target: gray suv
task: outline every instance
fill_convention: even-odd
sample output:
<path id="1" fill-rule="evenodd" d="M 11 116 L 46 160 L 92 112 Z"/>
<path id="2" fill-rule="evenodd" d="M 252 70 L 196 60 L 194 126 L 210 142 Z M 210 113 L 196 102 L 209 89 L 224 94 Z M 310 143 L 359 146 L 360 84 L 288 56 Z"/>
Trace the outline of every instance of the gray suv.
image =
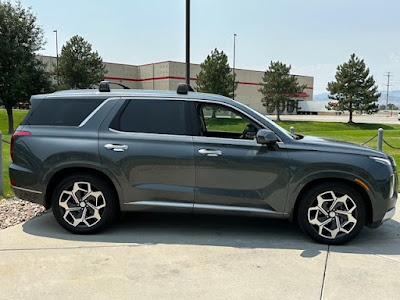
<path id="1" fill-rule="evenodd" d="M 12 137 L 11 154 L 13 161 L 9 168 L 11 185 L 16 196 L 52 208 L 55 218 L 62 227 L 73 233 L 93 233 L 109 225 L 121 211 L 152 210 L 242 214 L 290 219 L 297 222 L 303 231 L 318 242 L 330 244 L 344 243 L 357 235 L 365 225 L 374 228 L 394 216 L 397 197 L 397 173 L 394 159 L 383 152 L 349 143 L 308 136 L 293 135 L 261 114 L 241 103 L 221 96 L 193 92 L 189 86 L 181 84 L 176 92 L 110 89 L 107 82 L 101 82 L 99 90 L 80 90 L 56 92 L 52 94 L 31 96 L 31 109 Z"/>

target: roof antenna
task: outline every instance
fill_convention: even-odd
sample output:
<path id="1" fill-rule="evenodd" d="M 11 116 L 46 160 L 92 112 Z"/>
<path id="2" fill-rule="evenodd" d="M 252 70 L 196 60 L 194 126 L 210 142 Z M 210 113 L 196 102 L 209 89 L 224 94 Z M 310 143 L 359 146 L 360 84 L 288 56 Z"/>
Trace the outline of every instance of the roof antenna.
<path id="1" fill-rule="evenodd" d="M 179 94 L 188 94 L 188 92 L 194 92 L 194 90 L 190 85 L 185 83 L 182 83 L 178 85 L 177 92 Z"/>

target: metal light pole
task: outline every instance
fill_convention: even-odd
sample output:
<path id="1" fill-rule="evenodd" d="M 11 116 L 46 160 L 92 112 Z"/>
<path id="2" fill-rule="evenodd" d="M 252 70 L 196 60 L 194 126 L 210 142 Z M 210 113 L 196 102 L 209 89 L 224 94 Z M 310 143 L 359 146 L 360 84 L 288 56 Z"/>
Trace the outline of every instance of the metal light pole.
<path id="1" fill-rule="evenodd" d="M 56 42 L 56 64 L 58 68 L 58 32 L 57 30 L 53 30 L 54 34 L 55 32 Z"/>
<path id="2" fill-rule="evenodd" d="M 186 0 L 186 82 L 189 86 L 190 84 L 190 0 Z"/>
<path id="3" fill-rule="evenodd" d="M 53 30 L 54 34 L 55 32 L 56 42 L 56 59 L 57 75 L 56 73 L 57 79 L 57 84 L 58 82 L 58 56 L 59 58 L 58 51 L 58 32 L 57 30 Z"/>
<path id="4" fill-rule="evenodd" d="M 237 35 L 238 34 L 234 33 L 234 37 L 233 50 L 233 99 L 235 99 L 235 93 L 234 95 L 235 91 L 235 40 Z"/>

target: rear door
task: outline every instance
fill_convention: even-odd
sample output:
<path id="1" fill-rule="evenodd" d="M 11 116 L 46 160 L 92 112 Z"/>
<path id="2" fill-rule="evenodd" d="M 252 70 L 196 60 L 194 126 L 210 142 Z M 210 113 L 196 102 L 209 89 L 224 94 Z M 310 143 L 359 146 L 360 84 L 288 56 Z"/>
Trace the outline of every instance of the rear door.
<path id="1" fill-rule="evenodd" d="M 102 124 L 99 134 L 99 151 L 103 165 L 116 179 L 120 185 L 124 196 L 121 204 L 127 210 L 146 207 L 166 207 L 192 209 L 194 194 L 195 172 L 193 151 L 193 139 L 191 135 L 191 124 L 188 112 L 188 104 L 182 100 L 161 99 L 120 99 L 121 103 Z"/>

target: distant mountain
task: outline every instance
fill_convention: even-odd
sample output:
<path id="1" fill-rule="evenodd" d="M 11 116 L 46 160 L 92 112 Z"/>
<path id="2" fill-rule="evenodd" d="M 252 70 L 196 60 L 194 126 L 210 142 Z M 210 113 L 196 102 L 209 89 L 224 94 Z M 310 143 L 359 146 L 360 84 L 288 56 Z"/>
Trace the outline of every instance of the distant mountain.
<path id="1" fill-rule="evenodd" d="M 393 91 L 389 91 L 389 95 L 388 102 L 391 103 L 395 104 L 396 106 L 400 106 L 400 90 L 395 90 Z M 329 93 L 323 93 L 315 95 L 314 95 L 313 99 L 316 101 L 327 101 L 331 100 L 328 97 Z M 380 91 L 381 95 L 381 96 L 378 101 L 380 105 L 381 104 L 386 104 L 386 91 Z"/>
<path id="2" fill-rule="evenodd" d="M 314 100 L 320 101 L 318 100 L 324 101 L 329 100 L 328 95 L 330 94 L 328 93 L 322 93 L 320 94 L 314 95 L 313 99 L 314 97 Z"/>

